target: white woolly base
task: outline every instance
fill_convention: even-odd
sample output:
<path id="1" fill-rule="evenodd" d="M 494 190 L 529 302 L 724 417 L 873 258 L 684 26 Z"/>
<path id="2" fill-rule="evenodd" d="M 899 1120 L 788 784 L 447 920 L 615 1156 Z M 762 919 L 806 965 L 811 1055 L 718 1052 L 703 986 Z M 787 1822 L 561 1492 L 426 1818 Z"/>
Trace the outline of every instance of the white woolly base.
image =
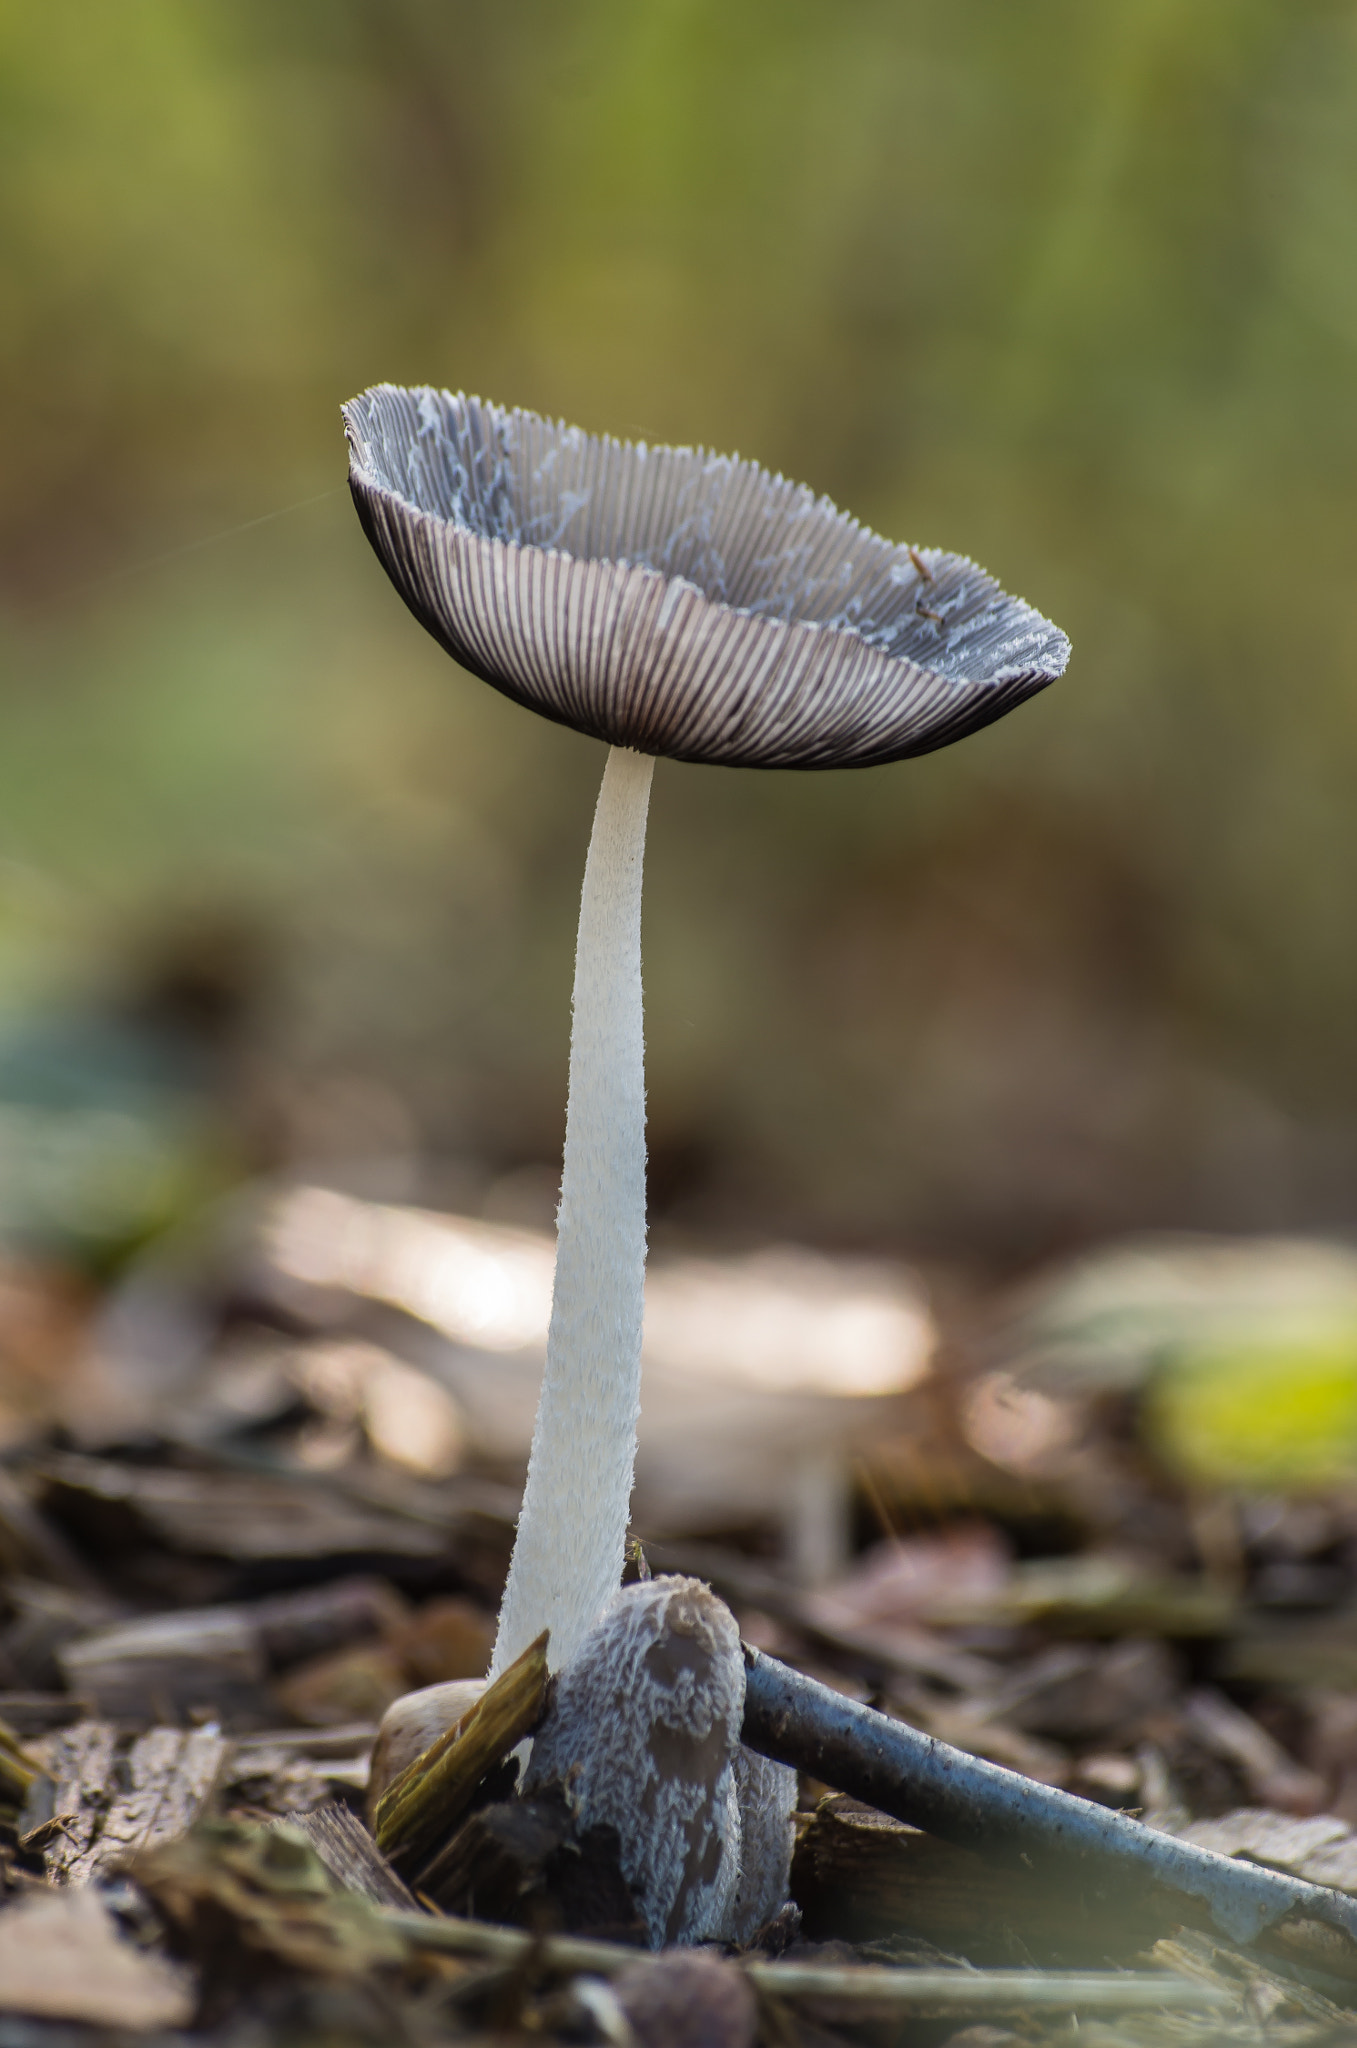
<path id="1" fill-rule="evenodd" d="M 789 1896 L 795 1813 L 799 1788 L 796 1770 L 740 1745 L 733 1760 L 741 1829 L 739 1874 L 723 1937 L 741 1943 L 749 1942 L 781 1911 Z"/>
<path id="2" fill-rule="evenodd" d="M 553 1300 L 546 1364 L 518 1530 L 489 1673 L 494 1678 L 548 1627 L 550 1666 L 557 1671 L 571 1658 L 619 1585 L 632 1484 L 639 1408 L 645 1253 L 645 1124 L 640 922 L 643 850 L 653 759 L 614 747 L 606 763 L 585 870 L 576 959 L 569 1088 Z"/>
<path id="3" fill-rule="evenodd" d="M 655 1948 L 725 1937 L 739 1877 L 741 1829 L 734 1770 L 744 1706 L 745 1673 L 737 1626 L 727 1607 L 700 1581 L 670 1576 L 623 1589 L 571 1663 L 559 1674 L 549 1714 L 535 1740 L 524 1791 L 561 1784 L 581 1831 L 604 1824 L 617 1830 L 621 1868 Z"/>

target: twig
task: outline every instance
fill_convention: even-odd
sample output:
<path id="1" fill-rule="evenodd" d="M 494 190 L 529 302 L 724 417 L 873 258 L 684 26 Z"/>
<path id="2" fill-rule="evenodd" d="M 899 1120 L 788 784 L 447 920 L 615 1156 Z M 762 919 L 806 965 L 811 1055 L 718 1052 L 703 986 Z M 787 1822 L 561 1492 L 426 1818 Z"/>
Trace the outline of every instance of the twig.
<path id="1" fill-rule="evenodd" d="M 1187 1904 L 1204 1907 L 1217 1932 L 1236 1944 L 1249 1943 L 1288 1918 L 1287 1947 L 1294 1956 L 1301 1922 L 1319 1922 L 1343 1935 L 1348 1974 L 1357 1975 L 1357 1902 L 1343 1894 L 1209 1851 L 1148 1828 L 1129 1817 L 969 1755 L 844 1697 L 746 1645 L 746 1704 L 742 1738 L 751 1747 L 942 1840 L 1032 1872 L 1034 1878 L 1076 1876 L 1086 1889 L 1128 1895 L 1169 1894 L 1184 1919 L 1201 1919 Z M 1328 1970 L 1336 1966 L 1332 1934 L 1320 1941 Z"/>
<path id="2" fill-rule="evenodd" d="M 1026 1970 L 915 1969 L 876 1964 L 826 1965 L 749 1959 L 741 1964 L 755 1987 L 786 1999 L 825 1998 L 907 2012 L 978 2014 L 1044 2010 L 1103 2012 L 1142 2009 L 1216 2010 L 1234 2002 L 1224 1989 L 1159 1972 L 1045 1972 Z M 572 1936 L 552 1936 L 542 1941 L 527 1932 L 477 1921 L 384 1909 L 381 1917 L 417 1947 L 436 1952 L 483 1957 L 509 1965 L 534 1957 L 545 1970 L 613 1976 L 657 1960 L 655 1954 L 608 1942 Z"/>

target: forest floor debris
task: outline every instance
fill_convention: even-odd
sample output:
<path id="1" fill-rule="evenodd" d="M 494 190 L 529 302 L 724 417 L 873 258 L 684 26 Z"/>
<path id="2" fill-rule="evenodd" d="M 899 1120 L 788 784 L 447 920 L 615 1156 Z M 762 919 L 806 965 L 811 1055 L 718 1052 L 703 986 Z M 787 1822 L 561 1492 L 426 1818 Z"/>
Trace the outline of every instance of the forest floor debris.
<path id="1" fill-rule="evenodd" d="M 1357 2030 L 1357 1986 L 1339 1933 L 1293 1915 L 1267 1944 L 1232 1940 L 1153 1887 L 1137 1897 L 1028 1857 L 945 1841 L 804 1771 L 791 1908 L 746 1953 L 650 1956 L 607 1843 L 580 1845 L 566 1807 L 515 1798 L 503 1760 L 540 1707 L 542 1669 L 495 1697 L 446 1750 L 442 1804 L 430 1778 L 398 1840 L 390 1800 L 368 1820 L 371 1754 L 381 1713 L 405 1691 L 484 1673 L 521 1473 L 474 1450 L 439 1475 L 390 1457 L 400 1418 L 337 1422 L 303 1303 L 277 1314 L 243 1284 L 176 1396 L 178 1421 L 139 1398 L 135 1427 L 82 1426 L 55 1379 L 51 1414 L 26 1414 L 0 1469 L 0 2013 L 24 2017 L 23 2048 L 104 2048 L 127 2038 L 278 2045 L 320 2033 L 357 2044 L 547 2039 L 660 2047 L 699 2013 L 712 2046 L 909 2042 L 928 2048 L 1032 2048 L 1078 2029 L 1097 2048 L 1181 2048 L 1266 2039 L 1306 2047 Z M 1184 1483 L 1149 1454 L 1129 1391 L 1032 1392 L 986 1345 L 957 1344 L 930 1384 L 909 1437 L 883 1439 L 856 1468 L 849 1561 L 815 1584 L 793 1570 L 778 1517 L 641 1531 L 654 1568 L 698 1574 L 728 1599 L 754 1652 L 940 1742 L 1064 1792 L 1140 1817 L 1188 1857 L 1207 1850 L 1252 1865 L 1261 1886 L 1320 1886 L 1357 1900 L 1357 1743 L 1352 1616 L 1357 1609 L 1357 1495 L 1333 1485 L 1298 1498 Z M 433 1371 L 416 1331 L 385 1320 L 380 1335 L 410 1374 Z M 358 1337 L 328 1303 L 325 1339 Z"/>

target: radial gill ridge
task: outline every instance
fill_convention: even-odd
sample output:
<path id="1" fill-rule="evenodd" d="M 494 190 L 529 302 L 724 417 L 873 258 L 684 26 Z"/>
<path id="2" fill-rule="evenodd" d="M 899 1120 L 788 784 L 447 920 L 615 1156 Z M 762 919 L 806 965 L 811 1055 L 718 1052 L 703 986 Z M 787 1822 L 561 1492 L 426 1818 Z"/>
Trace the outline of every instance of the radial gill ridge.
<path id="1" fill-rule="evenodd" d="M 459 662 L 516 700 L 575 728 L 648 753 L 734 765 L 802 768 L 864 765 L 933 750 L 989 723 L 1063 673 L 1070 649 L 1063 633 L 963 556 L 890 544 L 808 490 L 747 462 L 698 450 L 627 443 L 443 391 L 377 386 L 346 406 L 353 494 L 367 533 L 407 605 Z"/>

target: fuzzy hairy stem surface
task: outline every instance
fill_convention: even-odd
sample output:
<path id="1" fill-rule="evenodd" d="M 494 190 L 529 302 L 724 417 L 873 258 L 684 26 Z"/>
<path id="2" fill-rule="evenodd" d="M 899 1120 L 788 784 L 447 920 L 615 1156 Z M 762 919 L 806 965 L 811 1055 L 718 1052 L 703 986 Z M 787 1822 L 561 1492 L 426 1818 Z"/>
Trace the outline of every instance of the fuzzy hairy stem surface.
<path id="1" fill-rule="evenodd" d="M 639 1410 L 646 1235 L 644 1060 L 640 936 L 643 854 L 653 758 L 613 747 L 605 766 L 585 870 L 576 957 L 567 1116 L 552 1309 L 544 1374 L 523 1501 L 489 1674 L 494 1678 L 547 1627 L 552 1671 L 567 1663 L 619 1586 L 629 1511 Z"/>

